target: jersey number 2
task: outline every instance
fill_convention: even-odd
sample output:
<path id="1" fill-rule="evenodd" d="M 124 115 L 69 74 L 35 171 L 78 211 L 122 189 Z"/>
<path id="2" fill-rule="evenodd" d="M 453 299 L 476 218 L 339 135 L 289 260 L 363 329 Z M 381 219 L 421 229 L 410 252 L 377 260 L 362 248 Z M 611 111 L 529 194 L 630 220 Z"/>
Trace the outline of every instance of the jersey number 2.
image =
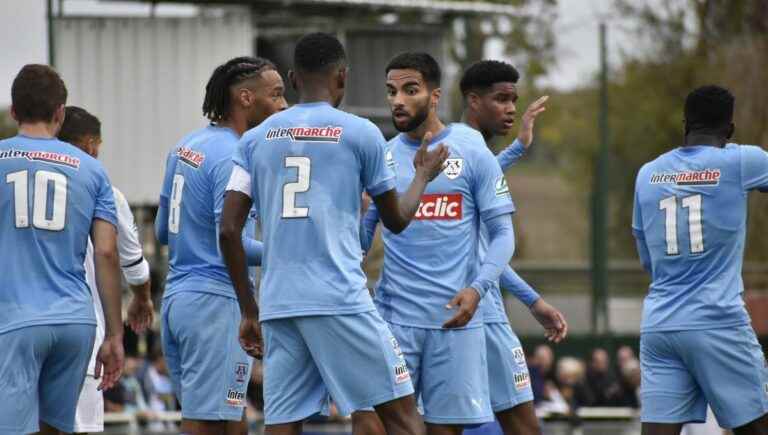
<path id="1" fill-rule="evenodd" d="M 67 184 L 67 179 L 65 175 L 58 173 L 42 170 L 38 170 L 34 176 L 34 201 L 32 209 L 32 224 L 35 228 L 52 231 L 60 231 L 64 229 L 66 218 Z M 7 174 L 6 183 L 14 185 L 15 228 L 28 228 L 30 224 L 29 217 L 28 171 L 24 170 Z M 51 183 L 53 187 L 52 204 L 49 217 L 49 190 Z"/>
<path id="2" fill-rule="evenodd" d="M 285 167 L 289 168 L 293 167 L 297 168 L 297 180 L 294 182 L 286 183 L 283 187 L 283 197 L 282 218 L 306 218 L 309 214 L 309 207 L 296 207 L 296 194 L 307 192 L 310 188 L 311 160 L 307 157 L 301 157 L 294 156 L 285 158 Z"/>
<path id="3" fill-rule="evenodd" d="M 682 208 L 688 208 L 688 219 L 690 246 L 690 253 L 697 254 L 704 252 L 704 248 L 702 222 L 702 199 L 701 195 L 694 195 L 682 198 Z M 666 251 L 667 255 L 679 255 L 679 250 L 677 232 L 677 199 L 674 195 L 660 201 L 659 205 L 659 209 L 666 212 L 665 227 Z"/>

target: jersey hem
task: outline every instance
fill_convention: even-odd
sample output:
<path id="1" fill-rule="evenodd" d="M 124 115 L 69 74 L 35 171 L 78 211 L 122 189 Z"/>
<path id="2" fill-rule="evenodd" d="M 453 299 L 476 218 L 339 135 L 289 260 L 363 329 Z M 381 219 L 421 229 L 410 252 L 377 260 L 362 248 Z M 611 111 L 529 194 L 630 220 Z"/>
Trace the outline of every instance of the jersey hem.
<path id="1" fill-rule="evenodd" d="M 80 317 L 78 318 L 61 318 L 45 320 L 30 320 L 17 324 L 1 328 L 0 329 L 0 334 L 10 332 L 27 327 L 53 325 L 70 324 L 84 324 L 97 326 L 97 323 L 95 319 L 85 318 Z"/>
<path id="2" fill-rule="evenodd" d="M 750 320 L 739 320 L 739 321 L 714 325 L 710 324 L 694 325 L 683 325 L 675 327 L 669 326 L 671 327 L 641 327 L 640 333 L 667 332 L 687 331 L 698 330 L 723 329 L 738 326 L 743 326 L 750 325 Z"/>
<path id="3" fill-rule="evenodd" d="M 261 312 L 259 318 L 260 322 L 284 318 L 319 316 L 324 316 L 347 315 L 365 313 L 373 311 L 376 311 L 375 306 L 358 306 L 346 309 L 312 308 L 305 308 L 298 310 L 291 310 L 272 312 Z"/>
<path id="4" fill-rule="evenodd" d="M 457 328 L 443 328 L 442 325 L 438 326 L 398 321 L 385 318 L 384 319 L 386 322 L 400 326 L 423 329 L 442 330 L 452 330 L 469 329 L 473 329 L 482 328 L 485 324 L 482 320 L 475 323 L 471 323 L 463 327 Z M 447 316 L 446 321 L 450 318 Z"/>

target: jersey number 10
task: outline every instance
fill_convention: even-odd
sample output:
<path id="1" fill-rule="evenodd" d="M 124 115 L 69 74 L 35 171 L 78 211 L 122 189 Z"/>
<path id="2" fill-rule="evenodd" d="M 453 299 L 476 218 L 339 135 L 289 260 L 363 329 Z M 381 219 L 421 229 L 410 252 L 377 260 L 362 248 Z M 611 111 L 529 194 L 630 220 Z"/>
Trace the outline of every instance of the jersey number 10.
<path id="1" fill-rule="evenodd" d="M 32 210 L 32 224 L 35 228 L 52 231 L 60 231 L 64 229 L 66 219 L 67 177 L 63 174 L 42 170 L 35 172 L 34 181 L 34 200 Z M 14 185 L 15 228 L 28 228 L 30 224 L 29 217 L 29 210 L 28 171 L 24 170 L 7 174 L 6 183 Z M 52 205 L 49 219 L 48 215 L 48 208 L 49 186 L 52 182 L 53 186 Z"/>
<path id="2" fill-rule="evenodd" d="M 702 198 L 699 194 L 682 198 L 682 207 L 688 209 L 688 219 L 690 246 L 690 253 L 697 254 L 704 252 L 704 248 L 702 222 Z M 665 227 L 666 251 L 667 255 L 679 255 L 679 250 L 677 232 L 677 199 L 674 195 L 660 201 L 659 205 L 659 209 L 666 212 Z"/>

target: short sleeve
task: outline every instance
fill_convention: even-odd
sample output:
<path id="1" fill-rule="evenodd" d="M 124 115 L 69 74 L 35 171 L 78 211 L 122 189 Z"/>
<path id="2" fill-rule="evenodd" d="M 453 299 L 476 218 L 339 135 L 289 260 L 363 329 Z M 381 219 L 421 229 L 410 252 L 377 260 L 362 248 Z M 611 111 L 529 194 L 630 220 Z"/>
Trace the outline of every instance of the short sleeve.
<path id="1" fill-rule="evenodd" d="M 100 219 L 108 222 L 115 226 L 116 230 L 118 228 L 117 213 L 115 205 L 114 196 L 111 184 L 103 168 L 98 164 L 96 171 L 96 192 L 95 205 L 93 217 L 95 219 Z"/>
<path id="2" fill-rule="evenodd" d="M 250 170 L 250 161 L 249 157 L 250 153 L 250 143 L 252 142 L 251 135 L 247 134 L 240 139 L 232 158 L 232 162 L 236 165 L 248 171 Z"/>
<path id="3" fill-rule="evenodd" d="M 231 176 L 233 167 L 235 166 L 234 159 L 228 156 L 221 159 L 216 162 L 209 173 L 213 188 L 213 210 L 217 224 L 220 220 L 223 207 L 225 191 Z"/>
<path id="4" fill-rule="evenodd" d="M 472 167 L 472 188 L 477 209 L 483 221 L 486 221 L 500 215 L 513 213 L 515 208 L 510 195 L 507 182 L 496 159 L 490 151 L 483 144 L 481 149 L 477 149 Z"/>
<path id="5" fill-rule="evenodd" d="M 360 146 L 361 152 L 361 181 L 364 188 L 372 198 L 395 188 L 395 183 L 394 174 L 387 163 L 387 144 L 380 130 L 371 123 L 369 121 L 364 127 L 363 131 L 360 137 L 361 142 Z"/>
<path id="6" fill-rule="evenodd" d="M 756 189 L 764 189 L 768 187 L 768 154 L 762 148 L 755 146 L 745 145 L 739 147 L 741 159 L 741 180 L 742 186 L 745 191 Z"/>
<path id="7" fill-rule="evenodd" d="M 169 152 L 166 160 L 165 173 L 160 194 L 160 206 L 168 208 L 169 200 L 171 194 L 173 179 L 176 167 L 176 163 L 175 148 Z"/>

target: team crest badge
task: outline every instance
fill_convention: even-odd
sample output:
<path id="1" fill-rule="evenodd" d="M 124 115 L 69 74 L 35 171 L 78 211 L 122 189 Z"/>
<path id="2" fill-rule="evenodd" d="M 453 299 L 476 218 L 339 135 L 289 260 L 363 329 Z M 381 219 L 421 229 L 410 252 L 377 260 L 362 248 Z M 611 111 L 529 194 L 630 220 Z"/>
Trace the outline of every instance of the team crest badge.
<path id="1" fill-rule="evenodd" d="M 450 158 L 445 161 L 443 172 L 449 179 L 455 179 L 461 174 L 463 167 L 464 160 L 460 158 Z"/>
<path id="2" fill-rule="evenodd" d="M 244 383 L 246 380 L 248 369 L 248 365 L 244 363 L 237 363 L 235 369 L 235 373 L 236 381 L 239 383 Z"/>

